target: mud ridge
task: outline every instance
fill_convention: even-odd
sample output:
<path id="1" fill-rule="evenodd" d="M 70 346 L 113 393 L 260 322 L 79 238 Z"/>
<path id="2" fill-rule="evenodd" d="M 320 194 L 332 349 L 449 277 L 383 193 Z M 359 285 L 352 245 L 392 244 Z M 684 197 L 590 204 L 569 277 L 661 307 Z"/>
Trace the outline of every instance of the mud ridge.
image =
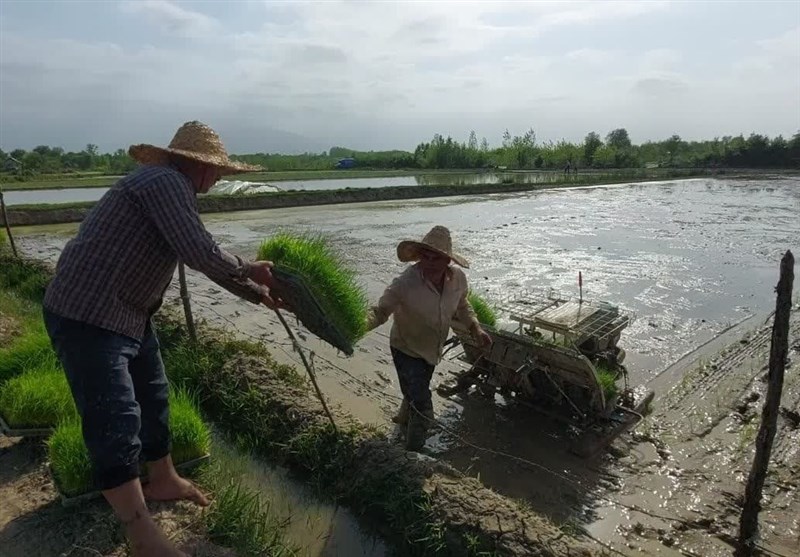
<path id="1" fill-rule="evenodd" d="M 339 408 L 333 410 L 340 434 L 332 433 L 319 403 L 305 387 L 286 384 L 263 358 L 241 355 L 232 358 L 220 369 L 210 373 L 202 380 L 206 406 L 223 425 L 241 434 L 258 435 L 257 427 L 263 431 L 261 448 L 292 471 L 308 478 L 325 492 L 354 509 L 384 536 L 415 554 L 425 554 L 435 548 L 428 544 L 423 550 L 416 534 L 437 535 L 438 554 L 465 556 L 483 551 L 505 556 L 587 556 L 597 554 L 576 539 L 566 535 L 547 519 L 488 489 L 476 479 L 465 476 L 449 465 L 430 457 L 407 452 L 375 430 L 360 424 Z M 227 411 L 237 393 L 248 393 L 235 415 Z"/>

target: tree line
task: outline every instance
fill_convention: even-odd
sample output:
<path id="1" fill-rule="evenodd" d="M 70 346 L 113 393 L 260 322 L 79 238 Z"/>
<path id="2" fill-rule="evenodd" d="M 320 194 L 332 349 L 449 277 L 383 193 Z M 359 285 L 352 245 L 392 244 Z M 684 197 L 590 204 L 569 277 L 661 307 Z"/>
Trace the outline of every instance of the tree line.
<path id="1" fill-rule="evenodd" d="M 662 141 L 650 141 L 637 145 L 632 144 L 626 128 L 611 130 L 603 139 L 597 132 L 589 132 L 582 143 L 559 141 L 537 142 L 535 130 L 530 129 L 521 135 L 513 135 L 506 129 L 499 146 L 491 147 L 485 137 L 479 141 L 474 130 L 464 142 L 437 134 L 429 141 L 420 143 L 413 152 L 399 150 L 383 151 L 360 151 L 334 146 L 328 152 L 293 155 L 261 153 L 239 155 L 232 158 L 277 171 L 332 169 L 341 158 L 354 158 L 358 168 L 393 169 L 474 169 L 499 168 L 541 170 L 561 170 L 569 164 L 571 168 L 639 168 L 649 166 L 681 168 L 709 168 L 718 167 L 751 168 L 800 168 L 800 131 L 788 140 L 780 136 L 771 138 L 758 134 L 731 136 L 702 141 L 685 141 L 676 134 Z M 96 145 L 90 144 L 81 152 L 67 152 L 59 147 L 39 146 L 30 151 L 19 149 L 6 153 L 0 150 L 0 172 L 20 178 L 41 174 L 88 172 L 124 174 L 137 165 L 122 148 L 110 153 L 100 154 Z"/>

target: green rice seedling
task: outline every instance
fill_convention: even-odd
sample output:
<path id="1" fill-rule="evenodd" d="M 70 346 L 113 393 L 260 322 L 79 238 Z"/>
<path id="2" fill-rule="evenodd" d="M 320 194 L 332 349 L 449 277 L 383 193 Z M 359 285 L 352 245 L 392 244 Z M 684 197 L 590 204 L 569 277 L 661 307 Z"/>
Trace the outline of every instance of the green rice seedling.
<path id="1" fill-rule="evenodd" d="M 358 282 L 354 272 L 345 265 L 340 256 L 333 251 L 324 237 L 320 235 L 281 233 L 261 243 L 258 253 L 258 259 L 272 261 L 276 265 L 301 276 L 321 305 L 326 315 L 352 344 L 366 334 L 366 315 L 368 300 L 364 289 Z"/>
<path id="2" fill-rule="evenodd" d="M 11 378 L 0 387 L 0 413 L 9 426 L 16 429 L 29 428 L 46 428 L 55 427 L 60 421 L 77 415 L 70 389 L 63 371 L 54 367 L 41 367 L 27 371 L 21 375 Z"/>
<path id="3" fill-rule="evenodd" d="M 170 426 L 172 438 L 172 459 L 177 465 L 206 455 L 210 452 L 211 438 L 209 428 L 203 421 L 193 398 L 184 389 L 176 389 L 170 395 Z"/>
<path id="4" fill-rule="evenodd" d="M 474 311 L 479 322 L 484 325 L 495 327 L 497 319 L 494 311 L 487 301 L 478 294 L 471 290 L 468 292 L 468 300 Z"/>
<path id="5" fill-rule="evenodd" d="M 58 361 L 47 333 L 41 328 L 37 328 L 14 340 L 9 347 L 0 349 L 0 386 L 9 379 L 20 374 L 29 369 L 58 367 Z"/>
<path id="6" fill-rule="evenodd" d="M 78 419 L 72 419 L 60 423 L 47 442 L 48 454 L 51 468 L 56 481 L 61 491 L 68 497 L 79 495 L 90 490 L 92 483 L 92 466 L 83 440 L 81 427 Z"/>
<path id="7" fill-rule="evenodd" d="M 603 389 L 605 400 L 607 401 L 613 398 L 618 392 L 618 388 L 616 384 L 616 372 L 600 365 L 596 367 L 596 374 L 601 387 Z"/>
<path id="8" fill-rule="evenodd" d="M 47 443 L 51 468 L 60 488 L 65 495 L 72 496 L 88 492 L 92 488 L 90 459 L 82 437 L 80 422 L 75 418 L 69 418 L 59 423 Z M 172 456 L 174 463 L 179 464 L 203 456 L 209 452 L 211 441 L 210 431 L 202 420 L 191 396 L 182 390 L 176 390 L 170 393 L 170 426 L 172 438 Z"/>
<path id="9" fill-rule="evenodd" d="M 285 541 L 283 536 L 286 524 L 280 521 L 271 511 L 269 503 L 260 497 L 258 493 L 244 486 L 239 482 L 231 481 L 218 488 L 214 502 L 205 515 L 206 526 L 211 540 L 222 545 L 234 548 L 240 555 L 253 556 L 270 555 L 275 557 L 297 554 Z"/>

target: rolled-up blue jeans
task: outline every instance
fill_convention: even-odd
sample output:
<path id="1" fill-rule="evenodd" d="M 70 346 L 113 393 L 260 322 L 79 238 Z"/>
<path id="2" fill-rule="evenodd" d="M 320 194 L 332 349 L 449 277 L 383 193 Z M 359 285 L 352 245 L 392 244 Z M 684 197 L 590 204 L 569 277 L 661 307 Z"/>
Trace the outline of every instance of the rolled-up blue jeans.
<path id="1" fill-rule="evenodd" d="M 45 308 L 43 314 L 46 328 L 55 351 L 64 369 L 81 420 L 83 437 L 92 462 L 95 488 L 103 490 L 113 489 L 139 476 L 140 456 L 147 462 L 158 460 L 169 454 L 171 448 L 169 425 L 168 386 L 157 337 L 149 323 L 142 341 L 95 326 L 56 315 Z"/>
<path id="2" fill-rule="evenodd" d="M 391 346 L 391 352 L 397 373 L 401 391 L 404 396 L 415 409 L 421 412 L 432 411 L 433 407 L 430 384 L 435 367 L 423 359 L 413 357 Z"/>

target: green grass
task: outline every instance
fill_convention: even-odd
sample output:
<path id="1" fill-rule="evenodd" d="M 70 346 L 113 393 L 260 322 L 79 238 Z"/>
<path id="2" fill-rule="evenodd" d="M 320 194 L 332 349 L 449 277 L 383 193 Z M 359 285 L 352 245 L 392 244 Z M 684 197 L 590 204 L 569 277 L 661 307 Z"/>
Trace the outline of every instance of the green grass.
<path id="1" fill-rule="evenodd" d="M 43 264 L 35 261 L 12 257 L 7 249 L 3 249 L 0 253 L 0 288 L 13 290 L 18 295 L 29 300 L 39 302 L 43 299 L 46 287 L 51 278 L 47 269 Z"/>
<path id="2" fill-rule="evenodd" d="M 49 458 L 53 473 L 62 491 L 68 496 L 73 496 L 90 491 L 92 487 L 91 468 L 88 452 L 83 441 L 80 424 L 77 419 L 68 419 L 59 423 L 54 432 L 47 441 Z M 180 389 L 170 392 L 170 427 L 172 438 L 172 457 L 176 465 L 204 455 L 210 451 L 210 432 L 207 426 L 202 420 L 192 398 Z"/>
<path id="3" fill-rule="evenodd" d="M 279 520 L 271 509 L 270 503 L 257 492 L 242 485 L 241 480 L 235 480 L 236 472 L 224 467 L 220 464 L 215 463 L 204 467 L 200 477 L 200 484 L 215 493 L 215 498 L 208 510 L 204 515 L 205 524 L 211 541 L 236 550 L 238 555 L 255 557 L 265 555 L 276 557 L 296 555 L 297 551 L 285 542 L 284 535 L 286 523 Z"/>
<path id="4" fill-rule="evenodd" d="M 334 252 L 325 238 L 321 235 L 281 233 L 261 243 L 258 253 L 258 259 L 272 261 L 276 265 L 302 276 L 324 310 L 326 315 L 342 332 L 350 342 L 354 343 L 366 333 L 366 315 L 368 300 L 364 289 L 357 280 L 355 273 L 346 266 L 339 255 Z"/>
<path id="5" fill-rule="evenodd" d="M 80 423 L 77 418 L 60 423 L 47 442 L 50 465 L 59 487 L 66 496 L 74 496 L 88 491 L 92 483 L 92 466 L 82 436 Z"/>
<path id="6" fill-rule="evenodd" d="M 170 425 L 173 445 L 172 452 L 172 458 L 175 463 L 186 462 L 203 456 L 209 453 L 211 448 L 211 437 L 209 428 L 203 421 L 198 410 L 194 398 L 181 388 L 171 392 L 170 403 Z"/>
<path id="7" fill-rule="evenodd" d="M 32 369 L 5 382 L 0 388 L 0 413 L 11 428 L 47 428 L 54 427 L 63 420 L 77 415 L 72 396 L 64 372 L 53 365 Z"/>
<path id="8" fill-rule="evenodd" d="M 31 369 L 54 367 L 57 365 L 57 356 L 53 350 L 48 335 L 41 327 L 25 333 L 20 337 L 15 338 L 7 348 L 0 349 L 0 385 L 12 378 L 21 374 L 26 370 Z"/>
<path id="9" fill-rule="evenodd" d="M 496 315 L 493 309 L 486 300 L 472 290 L 469 291 L 468 298 L 469 302 L 476 314 L 478 320 L 481 324 L 496 327 Z"/>

